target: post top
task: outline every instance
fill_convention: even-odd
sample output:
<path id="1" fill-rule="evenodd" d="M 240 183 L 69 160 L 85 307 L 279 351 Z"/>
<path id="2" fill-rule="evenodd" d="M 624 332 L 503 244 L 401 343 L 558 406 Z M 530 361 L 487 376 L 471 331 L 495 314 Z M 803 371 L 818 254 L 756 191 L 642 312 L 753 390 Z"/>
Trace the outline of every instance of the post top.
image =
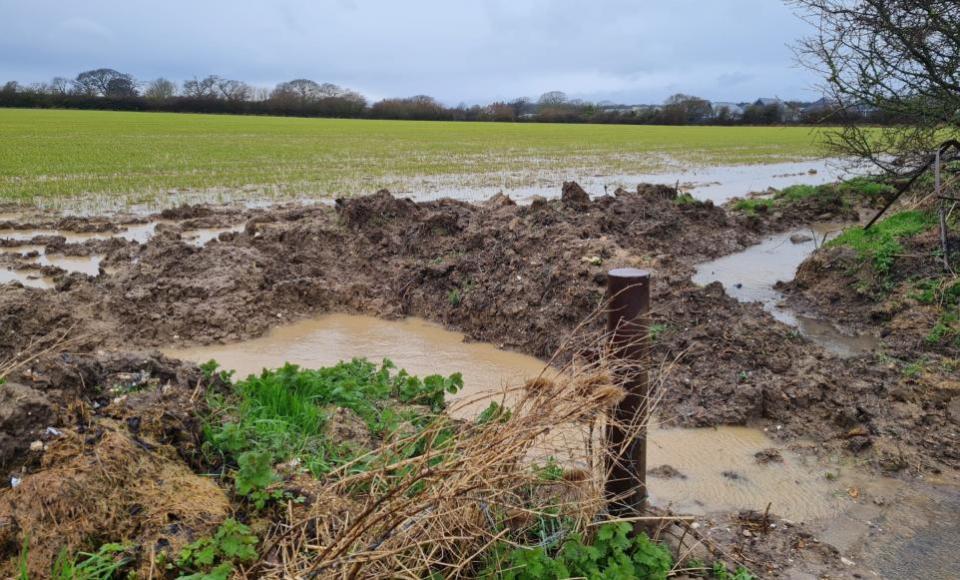
<path id="1" fill-rule="evenodd" d="M 611 278 L 630 279 L 645 279 L 650 277 L 650 271 L 633 268 L 618 268 L 609 271 L 607 275 Z"/>

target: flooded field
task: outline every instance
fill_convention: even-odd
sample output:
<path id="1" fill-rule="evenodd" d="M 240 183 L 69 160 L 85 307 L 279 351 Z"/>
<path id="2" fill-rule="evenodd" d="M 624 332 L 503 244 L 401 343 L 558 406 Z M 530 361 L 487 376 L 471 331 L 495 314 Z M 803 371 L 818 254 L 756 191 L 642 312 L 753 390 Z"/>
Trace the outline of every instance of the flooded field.
<path id="1" fill-rule="evenodd" d="M 289 118 L 285 117 L 8 109 L 0 112 L 1 149 L 15 152 L 0 180 L 0 199 L 22 200 L 50 207 L 66 207 L 72 202 L 101 202 L 101 209 L 140 203 L 158 206 L 185 201 L 183 194 L 197 193 L 194 199 L 220 203 L 250 199 L 296 199 L 368 194 L 384 187 L 398 192 L 468 190 L 491 186 L 511 190 L 527 187 L 555 187 L 569 177 L 642 175 L 694 168 L 788 162 L 821 158 L 824 153 L 813 130 L 803 127 L 686 127 L 508 123 L 415 122 L 375 120 Z M 38 139 L 48 144 L 38 148 Z"/>
<path id="2" fill-rule="evenodd" d="M 821 159 L 801 162 L 773 163 L 764 164 L 703 166 L 668 161 L 669 170 L 650 172 L 586 176 L 575 173 L 553 172 L 538 177 L 535 185 L 519 186 L 506 179 L 498 186 L 474 187 L 452 187 L 429 182 L 412 187 L 408 193 L 416 200 L 429 200 L 447 197 L 478 203 L 502 191 L 519 202 L 528 203 L 535 195 L 549 199 L 558 197 L 563 181 L 575 180 L 593 196 L 611 194 L 619 187 L 630 189 L 638 183 L 652 183 L 678 185 L 681 191 L 690 193 L 696 199 L 722 204 L 735 197 L 742 197 L 751 192 L 764 192 L 770 188 L 781 189 L 796 184 L 817 185 L 835 182 L 843 178 L 864 171 L 838 159 Z"/>
<path id="3" fill-rule="evenodd" d="M 880 343 L 877 337 L 866 334 L 857 335 L 844 333 L 830 322 L 796 313 L 781 305 L 784 295 L 774 288 L 778 282 L 787 282 L 793 279 L 800 264 L 822 244 L 840 233 L 844 229 L 844 224 L 814 224 L 809 227 L 771 236 L 743 251 L 732 254 L 698 265 L 693 281 L 698 284 L 705 285 L 716 281 L 722 284 L 727 294 L 743 302 L 758 302 L 779 321 L 798 328 L 802 334 L 838 355 L 849 356 L 873 350 Z"/>
<path id="4" fill-rule="evenodd" d="M 681 190 L 692 194 L 695 198 L 720 204 L 752 192 L 763 192 L 770 188 L 779 189 L 797 184 L 818 185 L 832 182 L 866 171 L 839 159 L 812 159 L 808 161 L 759 163 L 736 165 L 715 165 L 683 162 L 663 156 L 652 156 L 648 162 L 637 164 L 638 170 L 612 173 L 585 172 L 574 170 L 527 170 L 521 173 L 397 177 L 381 185 L 398 195 L 408 196 L 419 202 L 447 198 L 479 203 L 502 191 L 523 205 L 538 196 L 550 199 L 558 198 L 563 181 L 577 180 L 593 197 L 613 193 L 618 187 L 633 188 L 638 183 L 678 184 Z M 33 201 L 37 207 L 67 215 L 91 216 L 127 213 L 144 216 L 178 205 L 200 203 L 241 206 L 249 209 L 264 208 L 291 202 L 304 205 L 332 203 L 334 197 L 372 193 L 365 190 L 343 190 L 335 195 L 309 195 L 293 192 L 265 193 L 258 188 L 242 188 L 195 190 L 172 190 L 163 195 L 146 199 L 111 195 L 88 195 L 81 198 L 39 198 Z M 651 166 L 660 168 L 653 171 L 639 169 Z"/>

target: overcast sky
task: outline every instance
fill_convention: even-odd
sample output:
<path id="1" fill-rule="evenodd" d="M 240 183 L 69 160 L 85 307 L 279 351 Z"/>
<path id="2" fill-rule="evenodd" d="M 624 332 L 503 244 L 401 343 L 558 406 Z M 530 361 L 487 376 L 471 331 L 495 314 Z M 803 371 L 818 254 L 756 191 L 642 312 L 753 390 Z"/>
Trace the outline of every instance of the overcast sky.
<path id="1" fill-rule="evenodd" d="M 428 93 L 448 104 L 485 102 L 560 90 L 573 97 L 631 103 L 655 103 L 676 92 L 693 93 L 715 101 L 747 101 L 761 96 L 815 100 L 818 96 L 810 89 L 817 79 L 795 65 L 788 44 L 810 31 L 778 0 L 150 0 L 0 0 L 0 81 L 39 82 L 97 67 L 115 68 L 143 80 L 163 76 L 179 81 L 212 73 L 262 86 L 300 77 L 352 87 L 372 99 Z"/>

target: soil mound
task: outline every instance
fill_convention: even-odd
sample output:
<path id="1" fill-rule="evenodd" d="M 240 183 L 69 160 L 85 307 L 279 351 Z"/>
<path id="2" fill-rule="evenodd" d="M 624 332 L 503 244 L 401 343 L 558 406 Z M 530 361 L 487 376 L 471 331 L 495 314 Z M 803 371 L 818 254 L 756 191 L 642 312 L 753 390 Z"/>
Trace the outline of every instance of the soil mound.
<path id="1" fill-rule="evenodd" d="M 389 191 L 384 189 L 371 196 L 337 200 L 336 207 L 342 221 L 347 227 L 359 229 L 368 228 L 376 228 L 399 219 L 411 219 L 418 214 L 418 206 L 411 200 L 406 198 L 400 199 L 393 196 Z"/>
<path id="2" fill-rule="evenodd" d="M 562 189 L 561 200 L 564 206 L 571 209 L 585 209 L 589 204 L 590 198 L 586 191 L 575 181 L 564 182 Z"/>

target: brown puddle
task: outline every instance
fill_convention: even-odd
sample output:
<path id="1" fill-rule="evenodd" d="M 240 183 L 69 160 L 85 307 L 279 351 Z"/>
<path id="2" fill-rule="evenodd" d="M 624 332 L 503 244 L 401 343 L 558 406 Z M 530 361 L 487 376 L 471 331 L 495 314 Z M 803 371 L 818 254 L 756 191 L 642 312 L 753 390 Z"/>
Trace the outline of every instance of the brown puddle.
<path id="1" fill-rule="evenodd" d="M 54 255 L 42 254 L 39 258 L 39 264 L 43 266 L 53 266 L 58 267 L 68 272 L 77 272 L 91 276 L 95 276 L 99 275 L 100 266 L 103 256 L 98 255 L 84 256 L 76 256 Z"/>
<path id="2" fill-rule="evenodd" d="M 399 321 L 388 321 L 366 316 L 332 314 L 275 328 L 266 336 L 235 344 L 166 349 L 165 354 L 178 358 L 203 362 L 215 358 L 224 368 L 235 370 L 240 377 L 258 373 L 264 368 L 275 368 L 289 362 L 310 368 L 332 365 L 356 357 L 363 357 L 376 362 L 388 357 L 399 367 L 417 375 L 462 373 L 467 384 L 467 395 L 496 390 L 538 375 L 545 367 L 544 363 L 532 357 L 502 350 L 486 343 L 464 343 L 462 335 L 423 320 L 412 318 Z"/>
<path id="3" fill-rule="evenodd" d="M 43 289 L 50 289 L 54 287 L 54 283 L 52 278 L 44 276 L 33 270 L 14 270 L 7 268 L 0 268 L 0 285 L 15 282 L 22 284 L 22 286 Z"/>
<path id="4" fill-rule="evenodd" d="M 375 362 L 389 357 L 397 366 L 417 375 L 463 373 L 466 389 L 454 399 L 474 399 L 483 394 L 497 392 L 504 386 L 517 385 L 544 372 L 545 363 L 533 357 L 502 350 L 489 344 L 463 342 L 464 336 L 423 320 L 411 318 L 400 321 L 388 321 L 366 316 L 334 314 L 275 328 L 264 337 L 234 344 L 165 349 L 166 355 L 203 363 L 213 358 L 242 377 L 291 362 L 310 369 L 361 356 Z M 761 431 L 740 427 L 726 427 L 718 429 L 694 430 L 681 429 L 653 430 L 650 436 L 650 466 L 670 464 L 688 477 L 684 479 L 651 479 L 651 492 L 658 504 L 673 504 L 678 510 L 695 513 L 764 507 L 772 501 L 784 516 L 800 520 L 826 516 L 836 509 L 831 487 L 821 474 L 811 472 L 798 455 L 777 466 L 758 465 L 752 455 L 774 444 Z M 482 403 L 457 409 L 457 415 L 474 414 L 486 405 Z M 725 470 L 738 473 L 737 479 L 722 475 Z"/>
<path id="5" fill-rule="evenodd" d="M 790 451 L 758 429 L 746 427 L 724 427 L 713 429 L 663 429 L 653 426 L 648 437 L 648 467 L 671 465 L 681 476 L 667 479 L 648 475 L 652 502 L 684 513 L 703 514 L 770 509 L 772 513 L 791 520 L 809 523 L 821 539 L 839 547 L 844 554 L 880 571 L 884 576 L 940 578 L 942 570 L 955 570 L 960 549 L 960 531 L 956 516 L 960 507 L 960 491 L 955 483 L 940 485 L 881 478 L 860 472 L 855 466 L 838 465 Z M 332 314 L 276 328 L 264 337 L 234 344 L 164 349 L 166 355 L 203 363 L 212 359 L 244 376 L 291 362 L 310 369 L 361 356 L 376 362 L 386 357 L 408 371 L 420 375 L 462 372 L 467 389 L 456 398 L 473 398 L 538 375 L 544 370 L 544 363 L 532 357 L 501 350 L 489 344 L 463 342 L 463 335 L 419 319 L 388 321 L 366 316 Z M 754 454 L 774 447 L 783 460 L 760 464 Z M 474 412 L 484 405 L 469 405 Z"/>
<path id="6" fill-rule="evenodd" d="M 784 296 L 773 287 L 779 281 L 788 282 L 794 279 L 798 267 L 814 250 L 826 240 L 839 234 L 843 226 L 836 224 L 816 224 L 810 227 L 768 237 L 760 243 L 739 252 L 725 256 L 713 261 L 700 264 L 692 280 L 695 284 L 706 285 L 719 280 L 728 295 L 742 302 L 760 302 L 773 317 L 786 324 L 797 327 L 801 334 L 839 356 L 850 356 L 874 350 L 879 344 L 879 338 L 869 334 L 853 335 L 843 333 L 831 323 L 798 314 L 781 306 Z M 790 238 L 797 235 L 804 236 L 809 239 L 800 243 L 793 243 Z"/>

